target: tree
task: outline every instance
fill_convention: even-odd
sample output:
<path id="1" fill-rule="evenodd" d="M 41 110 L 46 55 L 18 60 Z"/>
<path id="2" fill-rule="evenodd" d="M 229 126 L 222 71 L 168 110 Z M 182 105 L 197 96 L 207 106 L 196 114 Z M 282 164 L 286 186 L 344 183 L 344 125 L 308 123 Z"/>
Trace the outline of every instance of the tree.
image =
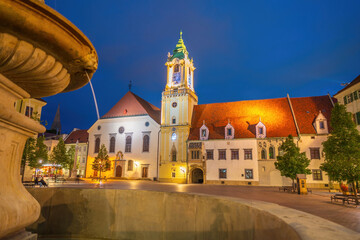
<path id="1" fill-rule="evenodd" d="M 324 171 L 326 171 L 330 179 L 340 182 L 345 181 L 352 184 L 354 189 L 356 204 L 359 204 L 355 182 L 360 181 L 360 135 L 356 128 L 354 121 L 353 123 L 351 113 L 347 112 L 345 106 L 336 103 L 332 111 L 330 125 L 332 128 L 331 134 L 323 144 L 325 156 L 325 160 L 320 168 Z"/>
<path id="2" fill-rule="evenodd" d="M 98 155 L 95 158 L 93 163 L 92 164 L 92 169 L 100 172 L 100 180 L 101 178 L 101 172 L 105 172 L 109 170 L 111 165 L 107 151 L 107 150 L 104 144 L 102 144 L 99 151 Z"/>
<path id="3" fill-rule="evenodd" d="M 309 174 L 311 173 L 310 169 L 306 168 L 310 165 L 310 160 L 306 157 L 305 152 L 301 153 L 299 148 L 295 144 L 292 136 L 290 134 L 280 146 L 280 150 L 284 152 L 282 156 L 277 156 L 277 160 L 274 164 L 276 169 L 278 169 L 281 173 L 281 175 L 292 179 L 293 184 L 293 188 L 295 188 L 294 180 L 296 179 L 296 174 Z"/>
<path id="4" fill-rule="evenodd" d="M 64 139 L 60 138 L 58 143 L 54 148 L 51 154 L 50 159 L 51 163 L 52 163 L 55 165 L 59 165 L 63 167 L 64 168 L 67 166 L 68 162 L 68 156 L 64 141 L 62 140 Z"/>
<path id="5" fill-rule="evenodd" d="M 67 151 L 67 158 L 68 156 L 67 160 L 66 165 L 65 163 L 67 169 L 69 169 L 69 177 L 71 177 L 72 171 L 74 166 L 75 156 L 75 146 L 71 146 Z"/>
<path id="6" fill-rule="evenodd" d="M 40 168 L 44 162 L 46 162 L 48 159 L 47 147 L 44 143 L 44 137 L 39 137 L 37 140 L 31 137 L 26 140 L 21 163 L 21 171 L 22 179 L 23 179 L 25 170 L 26 162 L 30 168 Z"/>

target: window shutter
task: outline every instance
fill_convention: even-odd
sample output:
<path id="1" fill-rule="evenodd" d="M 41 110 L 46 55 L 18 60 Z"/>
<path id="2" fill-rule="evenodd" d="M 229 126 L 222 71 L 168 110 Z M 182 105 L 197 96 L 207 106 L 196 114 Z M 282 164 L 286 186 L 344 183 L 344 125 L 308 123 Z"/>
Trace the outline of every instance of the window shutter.
<path id="1" fill-rule="evenodd" d="M 357 125 L 360 125 L 360 112 L 357 112 L 356 115 L 356 119 Z"/>
<path id="2" fill-rule="evenodd" d="M 346 106 L 347 102 L 347 96 L 344 96 L 344 103 Z"/>

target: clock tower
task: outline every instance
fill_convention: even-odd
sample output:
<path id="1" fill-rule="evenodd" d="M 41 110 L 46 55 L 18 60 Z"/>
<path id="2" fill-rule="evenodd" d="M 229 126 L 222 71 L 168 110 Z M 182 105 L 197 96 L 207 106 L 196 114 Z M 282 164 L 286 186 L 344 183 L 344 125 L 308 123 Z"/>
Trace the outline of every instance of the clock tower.
<path id="1" fill-rule="evenodd" d="M 165 64 L 167 67 L 167 82 L 164 91 L 162 92 L 161 115 L 161 133 L 160 144 L 159 181 L 185 183 L 187 174 L 186 143 L 190 130 L 193 107 L 199 102 L 194 90 L 194 71 L 193 60 L 189 58 L 189 54 L 182 38 L 182 32 L 180 32 L 180 38 L 172 55 L 168 52 L 168 58 Z"/>

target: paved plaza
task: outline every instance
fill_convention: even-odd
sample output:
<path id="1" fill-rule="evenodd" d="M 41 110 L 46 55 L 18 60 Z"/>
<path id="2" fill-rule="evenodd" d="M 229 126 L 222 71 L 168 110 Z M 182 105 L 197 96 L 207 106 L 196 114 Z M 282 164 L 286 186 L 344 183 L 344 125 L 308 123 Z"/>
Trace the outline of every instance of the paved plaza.
<path id="1" fill-rule="evenodd" d="M 283 192 L 279 192 L 277 187 L 236 186 L 228 185 L 212 185 L 190 184 L 182 184 L 162 183 L 147 181 L 141 181 L 113 180 L 109 180 L 100 184 L 86 179 L 78 184 L 73 182 L 59 183 L 49 183 L 50 187 L 88 188 L 127 189 L 157 191 L 176 192 L 197 193 L 246 199 L 264 201 L 278 204 L 287 207 L 292 208 L 318 216 L 342 225 L 355 231 L 360 232 L 360 208 L 357 208 L 353 205 L 334 204 L 330 202 L 331 193 L 319 191 L 315 191 L 307 195 L 301 195 Z"/>

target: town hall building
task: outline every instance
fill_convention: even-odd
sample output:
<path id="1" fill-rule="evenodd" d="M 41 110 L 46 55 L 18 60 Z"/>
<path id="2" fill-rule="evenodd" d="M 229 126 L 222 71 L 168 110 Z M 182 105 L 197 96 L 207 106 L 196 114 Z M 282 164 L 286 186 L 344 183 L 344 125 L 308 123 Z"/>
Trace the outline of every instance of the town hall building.
<path id="1" fill-rule="evenodd" d="M 327 187 L 329 182 L 327 175 L 320 170 L 320 166 L 324 161 L 322 146 L 330 131 L 330 116 L 335 100 L 329 95 L 313 97 L 292 98 L 288 95 L 282 98 L 205 104 L 198 105 L 198 99 L 194 87 L 194 63 L 188 52 L 180 32 L 180 38 L 172 54 L 169 53 L 165 65 L 167 69 L 167 79 L 161 101 L 161 110 L 130 91 L 107 113 L 89 129 L 89 154 L 86 175 L 94 177 L 99 174 L 91 169 L 91 165 L 99 150 L 101 144 L 105 144 L 112 162 L 111 170 L 105 173 L 107 177 L 114 177 L 132 179 L 150 179 L 164 182 L 277 186 L 292 184 L 291 180 L 282 176 L 274 165 L 277 156 L 283 154 L 279 148 L 288 135 L 293 135 L 295 142 L 311 161 L 309 167 L 313 173 L 307 176 L 308 187 Z"/>

